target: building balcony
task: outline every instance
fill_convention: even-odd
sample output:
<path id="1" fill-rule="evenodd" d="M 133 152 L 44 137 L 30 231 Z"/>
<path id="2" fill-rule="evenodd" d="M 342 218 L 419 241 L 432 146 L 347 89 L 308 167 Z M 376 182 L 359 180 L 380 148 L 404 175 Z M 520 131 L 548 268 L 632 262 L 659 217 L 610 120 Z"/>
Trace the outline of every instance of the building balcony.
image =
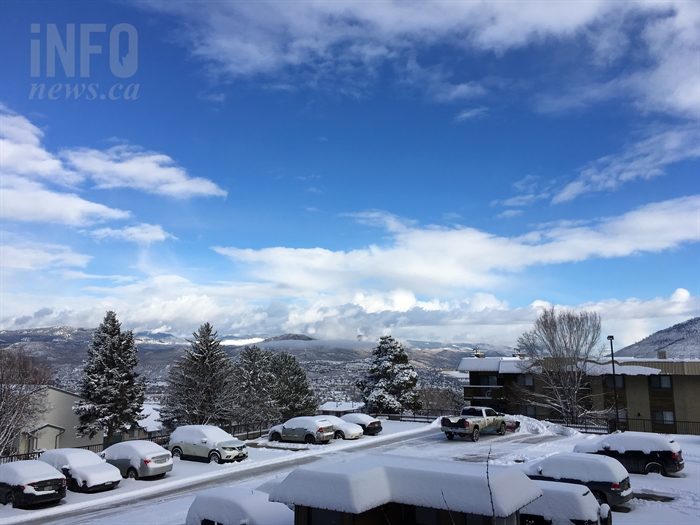
<path id="1" fill-rule="evenodd" d="M 465 400 L 469 399 L 474 400 L 501 400 L 505 399 L 505 390 L 503 386 L 493 385 L 470 385 L 464 387 L 464 396 Z"/>

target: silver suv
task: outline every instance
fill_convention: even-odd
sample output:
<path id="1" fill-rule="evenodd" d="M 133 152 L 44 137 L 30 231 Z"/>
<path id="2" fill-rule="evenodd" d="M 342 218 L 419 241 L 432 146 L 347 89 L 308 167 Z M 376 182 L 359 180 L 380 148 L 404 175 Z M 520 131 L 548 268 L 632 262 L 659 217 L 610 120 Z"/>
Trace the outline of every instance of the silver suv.
<path id="1" fill-rule="evenodd" d="M 328 443 L 334 436 L 334 428 L 331 422 L 326 419 L 322 416 L 303 416 L 293 418 L 281 425 L 277 425 L 270 428 L 269 433 L 269 441 L 287 441 L 312 443 Z"/>
<path id="2" fill-rule="evenodd" d="M 176 428 L 171 435 L 168 447 L 174 457 L 207 459 L 211 462 L 219 463 L 223 462 L 242 461 L 248 457 L 248 451 L 245 443 L 216 426 L 208 425 L 189 425 Z"/>

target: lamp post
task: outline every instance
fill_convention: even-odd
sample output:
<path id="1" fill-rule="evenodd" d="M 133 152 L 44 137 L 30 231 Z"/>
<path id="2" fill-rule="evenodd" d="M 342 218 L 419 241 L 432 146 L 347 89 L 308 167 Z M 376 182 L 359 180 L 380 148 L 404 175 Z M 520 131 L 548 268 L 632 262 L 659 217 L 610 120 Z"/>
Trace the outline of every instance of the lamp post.
<path id="1" fill-rule="evenodd" d="M 618 430 L 619 428 L 619 415 L 618 400 L 616 380 L 615 364 L 614 355 L 613 345 L 614 335 L 608 335 L 607 339 L 610 343 L 611 355 L 612 363 L 613 383 L 614 401 L 615 405 L 616 421 L 616 425 L 615 429 Z"/>

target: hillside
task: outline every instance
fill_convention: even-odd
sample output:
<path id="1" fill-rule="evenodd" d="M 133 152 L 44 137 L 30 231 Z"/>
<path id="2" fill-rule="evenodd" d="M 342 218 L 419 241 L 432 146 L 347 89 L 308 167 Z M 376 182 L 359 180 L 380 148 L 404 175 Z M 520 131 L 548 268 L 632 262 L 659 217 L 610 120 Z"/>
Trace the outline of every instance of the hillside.
<path id="1" fill-rule="evenodd" d="M 665 350 L 668 358 L 700 358 L 700 317 L 696 317 L 689 320 L 659 331 L 635 343 L 615 352 L 615 356 L 624 357 L 657 358 L 657 350 Z"/>

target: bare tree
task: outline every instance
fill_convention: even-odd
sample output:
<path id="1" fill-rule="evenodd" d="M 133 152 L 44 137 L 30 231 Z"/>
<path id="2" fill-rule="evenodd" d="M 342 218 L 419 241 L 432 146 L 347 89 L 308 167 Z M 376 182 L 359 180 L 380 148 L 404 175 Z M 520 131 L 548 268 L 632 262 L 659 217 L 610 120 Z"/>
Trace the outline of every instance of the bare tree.
<path id="1" fill-rule="evenodd" d="M 51 373 L 47 368 L 37 363 L 21 349 L 2 348 L 0 352 L 0 455 L 15 453 L 21 431 L 29 430 L 43 411 L 45 399 L 44 392 L 51 379 Z"/>
<path id="2" fill-rule="evenodd" d="M 587 364 L 590 359 L 599 355 L 603 348 L 600 341 L 601 323 L 599 315 L 594 312 L 556 311 L 553 307 L 543 311 L 536 321 L 533 329 L 521 335 L 515 349 L 530 358 L 523 364 L 524 372 L 533 374 L 541 387 L 531 391 L 521 389 L 526 401 L 534 405 L 548 409 L 570 422 L 575 422 L 590 412 L 592 398 L 586 372 Z"/>

